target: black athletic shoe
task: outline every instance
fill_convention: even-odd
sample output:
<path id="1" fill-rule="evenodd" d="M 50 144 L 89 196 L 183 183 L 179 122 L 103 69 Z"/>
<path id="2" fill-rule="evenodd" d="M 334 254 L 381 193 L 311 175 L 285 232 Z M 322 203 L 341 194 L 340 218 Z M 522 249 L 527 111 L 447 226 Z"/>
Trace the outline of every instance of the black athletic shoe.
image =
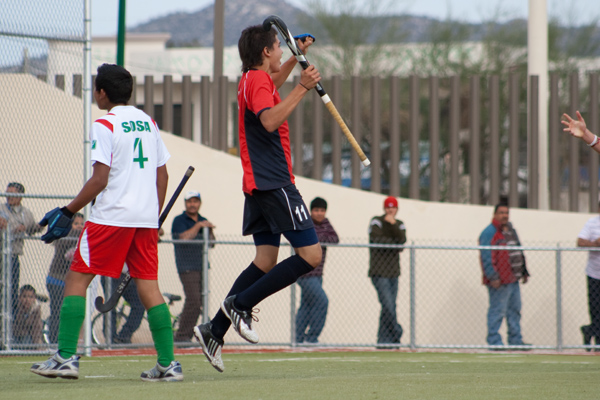
<path id="1" fill-rule="evenodd" d="M 514 344 L 509 344 L 509 346 L 511 346 L 510 350 L 517 351 L 528 351 L 532 350 L 532 344 L 528 343 L 520 342 L 522 343 Z"/>
<path id="2" fill-rule="evenodd" d="M 223 362 L 221 355 L 221 351 L 224 341 L 217 338 L 211 331 L 212 324 L 210 322 L 194 327 L 194 335 L 200 343 L 204 354 L 212 366 L 219 372 L 223 372 L 225 368 Z"/>
<path id="3" fill-rule="evenodd" d="M 585 325 L 587 326 L 581 326 L 580 329 L 582 333 L 583 337 L 583 344 L 586 346 L 590 346 L 592 337 L 590 333 L 589 332 L 589 326 Z M 589 352 L 590 350 L 591 352 L 591 348 L 586 348 L 585 350 Z"/>
<path id="4" fill-rule="evenodd" d="M 257 332 L 253 331 L 251 325 L 253 317 L 251 312 L 247 311 L 239 310 L 234 306 L 235 296 L 235 295 L 227 297 L 222 303 L 220 308 L 229 319 L 230 319 L 235 330 L 241 337 L 251 343 L 258 343 L 259 340 Z"/>

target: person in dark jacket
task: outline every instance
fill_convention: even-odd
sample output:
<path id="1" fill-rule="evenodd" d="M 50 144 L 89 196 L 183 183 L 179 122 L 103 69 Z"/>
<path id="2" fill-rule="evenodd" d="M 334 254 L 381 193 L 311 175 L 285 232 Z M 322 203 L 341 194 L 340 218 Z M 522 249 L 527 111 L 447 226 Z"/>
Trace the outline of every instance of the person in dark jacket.
<path id="1" fill-rule="evenodd" d="M 519 282 L 527 283 L 529 277 L 523 252 L 517 249 L 509 250 L 502 250 L 480 249 L 480 255 L 483 277 L 483 284 L 487 286 L 489 297 L 489 306 L 487 316 L 487 342 L 491 346 L 503 346 L 502 338 L 498 331 L 504 318 L 506 318 L 508 329 L 508 344 L 513 346 L 531 346 L 523 342 L 520 323 L 521 317 L 521 298 Z M 497 204 L 495 208 L 492 222 L 484 229 L 479 238 L 479 245 L 484 246 L 520 246 L 521 244 L 515 229 L 509 221 L 509 207 L 504 204 Z M 493 347 L 494 351 L 499 348 Z"/>
<path id="2" fill-rule="evenodd" d="M 174 338 L 176 342 L 190 342 L 193 335 L 193 330 L 203 310 L 202 297 L 203 279 L 203 242 L 203 227 L 210 228 L 209 234 L 211 241 L 215 239 L 213 232 L 214 225 L 199 213 L 202 202 L 199 191 L 188 191 L 185 196 L 185 211 L 180 215 L 174 218 L 172 226 L 172 236 L 174 240 L 195 240 L 199 243 L 174 243 L 177 270 L 185 293 L 185 301 L 179 321 L 179 326 Z"/>
<path id="3" fill-rule="evenodd" d="M 318 343 L 318 338 L 322 331 L 325 323 L 328 307 L 328 298 L 322 286 L 323 280 L 323 271 L 326 255 L 327 247 L 322 245 L 322 259 L 320 264 L 312 271 L 300 277 L 297 282 L 301 289 L 301 299 L 299 308 L 296 317 L 296 343 Z M 320 244 L 321 243 L 339 243 L 339 238 L 335 230 L 326 217 L 327 203 L 322 197 L 317 197 L 310 203 L 311 215 Z"/>
<path id="4" fill-rule="evenodd" d="M 386 248 L 370 247 L 370 266 L 368 274 L 377 292 L 381 308 L 377 341 L 378 345 L 385 344 L 399 344 L 403 331 L 402 326 L 397 322 L 396 305 L 400 272 L 400 261 L 399 254 L 403 249 L 398 247 L 392 248 Z M 390 245 L 403 245 L 406 241 L 406 229 L 403 222 L 395 218 L 398 211 L 398 200 L 391 196 L 384 199 L 384 214 L 371 219 L 369 227 L 369 242 Z"/>

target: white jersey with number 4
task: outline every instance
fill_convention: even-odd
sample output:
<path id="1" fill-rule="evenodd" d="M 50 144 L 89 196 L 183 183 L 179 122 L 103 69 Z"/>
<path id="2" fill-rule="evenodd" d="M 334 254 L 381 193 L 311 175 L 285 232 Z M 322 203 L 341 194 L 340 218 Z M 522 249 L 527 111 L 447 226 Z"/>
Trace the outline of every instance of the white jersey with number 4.
<path id="1" fill-rule="evenodd" d="M 99 162 L 111 167 L 107 187 L 97 196 L 88 221 L 98 224 L 123 227 L 157 228 L 159 216 L 157 186 L 157 168 L 166 164 L 170 156 L 161 138 L 157 125 L 147 114 L 133 106 L 115 106 L 109 113 L 92 124 L 91 135 L 91 158 L 92 164 Z"/>

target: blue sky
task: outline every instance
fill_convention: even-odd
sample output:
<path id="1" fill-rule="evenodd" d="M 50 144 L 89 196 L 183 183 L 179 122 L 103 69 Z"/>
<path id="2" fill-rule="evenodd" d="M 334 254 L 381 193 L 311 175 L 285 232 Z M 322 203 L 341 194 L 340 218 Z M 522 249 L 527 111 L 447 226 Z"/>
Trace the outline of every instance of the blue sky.
<path id="1" fill-rule="evenodd" d="M 506 19 L 518 17 L 527 18 L 529 0 L 394 0 L 391 12 L 406 13 L 444 19 L 449 15 L 455 19 L 472 22 L 481 22 L 497 14 Z M 180 11 L 195 11 L 204 7 L 213 0 L 127 0 L 126 26 L 133 26 L 157 17 Z M 559 18 L 566 23 L 573 21 L 575 25 L 588 23 L 594 18 L 598 18 L 600 11 L 597 0 L 547 0 L 548 13 Z M 118 10 L 118 0 L 92 0 L 92 35 L 115 35 L 117 30 Z M 285 0 L 300 8 L 304 7 L 305 2 L 298 0 Z M 334 5 L 341 0 L 328 0 Z"/>

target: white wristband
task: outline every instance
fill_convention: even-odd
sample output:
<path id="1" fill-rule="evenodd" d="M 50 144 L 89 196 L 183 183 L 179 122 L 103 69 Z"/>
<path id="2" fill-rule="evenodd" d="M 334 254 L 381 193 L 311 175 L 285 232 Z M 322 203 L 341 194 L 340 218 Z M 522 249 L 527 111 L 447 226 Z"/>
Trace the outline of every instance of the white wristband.
<path id="1" fill-rule="evenodd" d="M 593 147 L 594 146 L 598 143 L 599 139 L 599 137 L 595 135 L 594 134 L 594 138 L 593 141 L 589 144 L 588 145 L 589 147 Z"/>

